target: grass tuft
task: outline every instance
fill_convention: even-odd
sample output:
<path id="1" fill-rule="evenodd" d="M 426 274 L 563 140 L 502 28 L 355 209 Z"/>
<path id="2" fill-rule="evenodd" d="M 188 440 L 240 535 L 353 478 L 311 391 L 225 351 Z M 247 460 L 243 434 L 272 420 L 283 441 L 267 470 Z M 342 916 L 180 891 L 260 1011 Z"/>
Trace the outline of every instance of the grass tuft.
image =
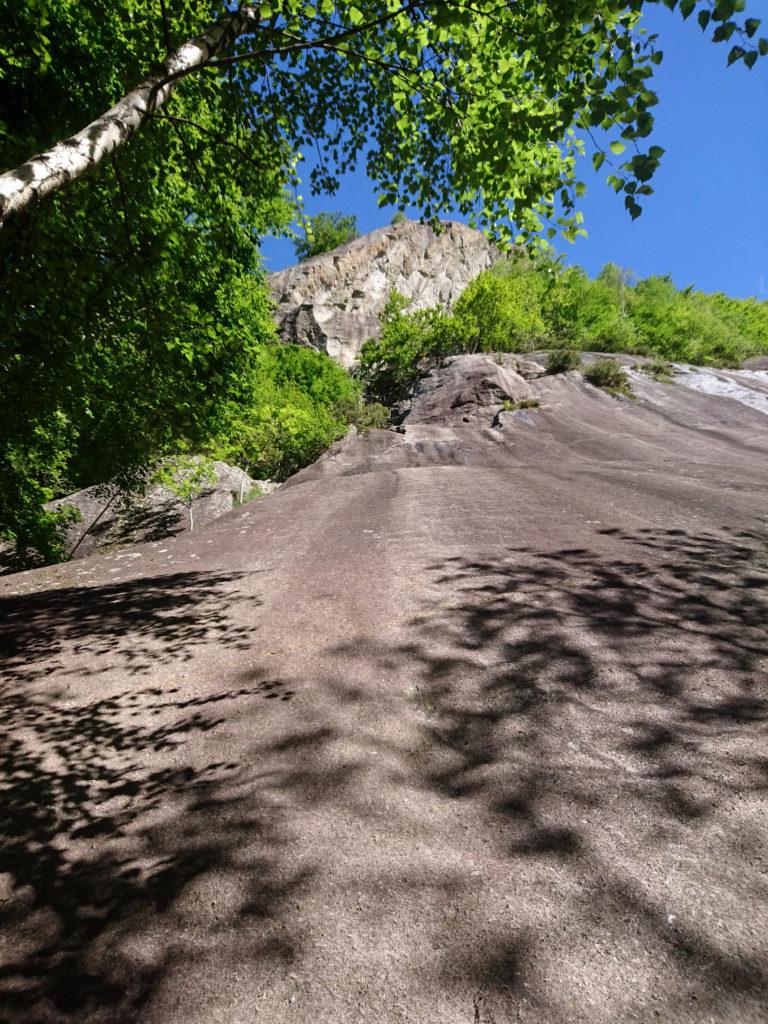
<path id="1" fill-rule="evenodd" d="M 633 396 L 630 382 L 624 369 L 616 360 L 608 358 L 599 359 L 592 363 L 584 370 L 583 374 L 585 381 L 610 393 L 616 395 Z"/>
<path id="2" fill-rule="evenodd" d="M 515 402 L 506 399 L 502 406 L 502 411 L 516 411 L 524 409 L 538 408 L 540 405 L 539 399 L 525 399 Z"/>
<path id="3" fill-rule="evenodd" d="M 579 352 L 575 350 L 562 348 L 552 351 L 549 356 L 546 368 L 548 374 L 553 375 L 579 369 L 581 368 L 581 357 Z"/>

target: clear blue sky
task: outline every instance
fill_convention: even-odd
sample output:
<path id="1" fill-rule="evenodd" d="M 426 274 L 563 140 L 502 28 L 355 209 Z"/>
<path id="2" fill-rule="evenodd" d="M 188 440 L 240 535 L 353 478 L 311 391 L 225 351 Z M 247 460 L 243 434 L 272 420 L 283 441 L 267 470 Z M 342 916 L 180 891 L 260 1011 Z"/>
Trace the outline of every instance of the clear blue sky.
<path id="1" fill-rule="evenodd" d="M 666 58 L 655 74 L 653 87 L 660 97 L 652 141 L 666 148 L 663 163 L 654 180 L 655 194 L 647 199 L 642 216 L 633 223 L 624 209 L 623 200 L 604 184 L 605 168 L 596 175 L 589 164 L 582 174 L 589 188 L 582 205 L 589 237 L 571 245 L 561 240 L 555 244 L 571 263 L 580 264 L 592 275 L 610 260 L 643 276 L 669 272 L 680 287 L 692 284 L 703 290 L 768 299 L 768 58 L 760 59 L 751 72 L 741 64 L 726 68 L 728 44 L 712 44 L 692 18 L 684 22 L 678 13 L 653 6 L 644 24 L 657 33 Z M 389 223 L 393 210 L 377 208 L 374 188 L 362 170 L 345 175 L 337 195 L 313 197 L 304 189 L 305 206 L 309 215 L 326 209 L 356 214 L 361 233 Z M 291 243 L 273 238 L 262 246 L 268 269 L 275 270 L 295 262 Z M 748 0 L 748 14 L 764 18 L 761 34 L 768 34 L 768 0 Z M 408 213 L 418 219 L 418 209 Z"/>

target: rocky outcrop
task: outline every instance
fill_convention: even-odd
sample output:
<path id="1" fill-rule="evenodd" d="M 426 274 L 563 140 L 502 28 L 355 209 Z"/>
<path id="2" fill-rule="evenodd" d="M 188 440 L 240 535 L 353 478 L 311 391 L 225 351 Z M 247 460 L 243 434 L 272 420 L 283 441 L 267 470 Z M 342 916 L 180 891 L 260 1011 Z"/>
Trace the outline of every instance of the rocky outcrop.
<path id="1" fill-rule="evenodd" d="M 71 558 L 81 558 L 101 551 L 112 550 L 140 542 L 161 540 L 189 530 L 202 528 L 250 498 L 273 489 L 277 486 L 269 481 L 256 481 L 241 470 L 222 462 L 213 462 L 212 477 L 188 503 L 180 500 L 168 486 L 153 484 L 142 494 L 128 494 L 109 484 L 90 487 L 54 501 L 45 507 L 53 510 L 64 506 L 75 509 L 78 518 L 65 529 L 65 546 Z"/>
<path id="2" fill-rule="evenodd" d="M 345 366 L 352 365 L 364 341 L 380 333 L 379 315 L 389 294 L 396 291 L 411 299 L 413 308 L 436 306 L 450 307 L 469 282 L 493 263 L 498 253 L 482 234 L 456 222 L 446 222 L 439 234 L 424 224 L 407 221 L 376 230 L 332 251 L 315 257 L 271 275 L 269 279 L 282 339 L 287 342 L 309 346 L 327 353 Z"/>
<path id="3" fill-rule="evenodd" d="M 434 423 L 451 424 L 479 419 L 490 422 L 504 406 L 532 398 L 530 384 L 516 370 L 514 363 L 510 366 L 502 365 L 501 359 L 485 354 L 470 354 L 448 358 L 420 381 L 413 395 L 405 421 L 409 426 L 418 423 Z"/>
<path id="4" fill-rule="evenodd" d="M 478 353 L 448 357 L 429 369 L 418 383 L 411 397 L 394 407 L 391 414 L 393 423 L 453 423 L 480 420 L 492 423 L 503 408 L 533 397 L 528 381 L 544 376 L 547 371 L 540 364 L 528 358 L 509 353 L 498 354 Z"/>

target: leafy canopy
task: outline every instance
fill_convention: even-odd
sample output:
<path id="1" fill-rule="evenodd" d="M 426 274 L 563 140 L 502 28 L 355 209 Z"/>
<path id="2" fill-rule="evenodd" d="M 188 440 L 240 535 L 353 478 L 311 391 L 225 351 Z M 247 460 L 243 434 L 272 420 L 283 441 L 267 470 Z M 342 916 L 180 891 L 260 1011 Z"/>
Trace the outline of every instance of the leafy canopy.
<path id="1" fill-rule="evenodd" d="M 573 238 L 582 230 L 578 201 L 586 186 L 578 177 L 577 157 L 590 147 L 597 168 L 605 162 L 610 186 L 622 194 L 631 216 L 638 216 L 664 149 L 649 143 L 657 97 L 651 87 L 652 72 L 662 58 L 658 38 L 643 31 L 641 13 L 651 0 L 538 0 L 408 3 L 386 0 L 347 3 L 268 0 L 262 16 L 273 15 L 283 40 L 298 40 L 276 63 L 238 65 L 258 95 L 270 95 L 287 116 L 286 136 L 298 147 L 317 147 L 325 158 L 311 174 L 315 187 L 333 190 L 339 172 L 364 157 L 367 171 L 379 188 L 382 204 L 414 203 L 428 219 L 447 209 L 456 208 L 499 237 L 527 240 L 543 229 Z M 744 0 L 720 0 L 715 4 L 683 0 L 679 9 L 685 18 L 697 9 L 701 28 L 711 27 L 714 40 L 739 40 L 729 57 L 752 65 L 766 42 L 755 37 L 758 19 L 737 20 Z M 324 38 L 322 49 L 307 45 Z"/>
<path id="2" fill-rule="evenodd" d="M 664 150 L 649 143 L 657 97 L 651 86 L 654 67 L 663 60 L 658 38 L 643 29 L 642 12 L 656 2 L 696 18 L 715 42 L 729 42 L 728 62 L 752 66 L 768 49 L 758 18 L 745 16 L 746 0 L 377 0 L 263 0 L 250 29 L 236 40 L 229 54 L 214 59 L 179 84 L 180 93 L 201 88 L 227 94 L 222 110 L 237 127 L 236 146 L 256 135 L 270 155 L 266 167 L 291 167 L 305 149 L 320 154 L 310 179 L 315 190 L 334 192 L 340 173 L 363 161 L 385 204 L 415 205 L 429 221 L 446 209 L 457 209 L 501 239 L 530 240 L 544 230 L 574 238 L 582 229 L 578 200 L 587 186 L 579 179 L 578 156 L 591 149 L 596 169 L 607 164 L 609 184 L 622 195 L 632 217 L 638 216 Z M 50 11 L 38 2 L 20 6 L 5 0 L 13 41 L 0 52 L 11 71 L 53 63 L 60 30 L 75 38 L 90 30 L 97 44 L 86 60 L 100 63 L 109 101 L 88 107 L 92 115 L 102 112 L 147 70 L 156 54 L 209 24 L 210 12 L 221 17 L 229 11 L 226 2 L 120 0 L 104 14 L 80 0 L 63 0 Z M 66 85 L 81 93 L 75 79 L 79 66 L 71 59 Z M 220 155 L 214 133 L 207 142 Z"/>

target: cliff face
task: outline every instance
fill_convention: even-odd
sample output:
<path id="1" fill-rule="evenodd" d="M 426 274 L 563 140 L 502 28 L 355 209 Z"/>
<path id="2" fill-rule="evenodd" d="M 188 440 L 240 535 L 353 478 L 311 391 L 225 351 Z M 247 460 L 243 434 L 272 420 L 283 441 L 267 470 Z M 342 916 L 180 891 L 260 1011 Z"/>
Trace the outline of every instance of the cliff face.
<path id="1" fill-rule="evenodd" d="M 427 225 L 407 221 L 373 231 L 343 246 L 271 275 L 268 282 L 277 305 L 277 316 L 283 341 L 314 347 L 325 352 L 347 367 L 353 363 L 364 341 L 379 334 L 380 328 L 378 317 L 390 292 L 394 290 L 413 300 L 413 308 L 451 305 L 470 281 L 494 261 L 497 252 L 482 234 L 456 222 L 448 222 L 439 236 Z"/>

